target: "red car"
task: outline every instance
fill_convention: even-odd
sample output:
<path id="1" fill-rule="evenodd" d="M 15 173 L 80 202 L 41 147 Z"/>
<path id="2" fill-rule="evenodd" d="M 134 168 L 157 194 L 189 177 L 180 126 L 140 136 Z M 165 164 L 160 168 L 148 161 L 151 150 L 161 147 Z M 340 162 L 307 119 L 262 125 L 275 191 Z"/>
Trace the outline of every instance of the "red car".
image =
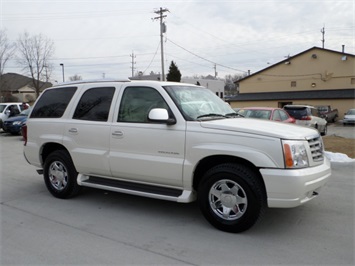
<path id="1" fill-rule="evenodd" d="M 241 108 L 237 113 L 241 115 L 248 118 L 252 118 L 263 119 L 267 120 L 283 122 L 288 123 L 295 123 L 295 119 L 289 115 L 286 111 L 280 108 L 262 107 L 249 107 L 245 108 Z"/>

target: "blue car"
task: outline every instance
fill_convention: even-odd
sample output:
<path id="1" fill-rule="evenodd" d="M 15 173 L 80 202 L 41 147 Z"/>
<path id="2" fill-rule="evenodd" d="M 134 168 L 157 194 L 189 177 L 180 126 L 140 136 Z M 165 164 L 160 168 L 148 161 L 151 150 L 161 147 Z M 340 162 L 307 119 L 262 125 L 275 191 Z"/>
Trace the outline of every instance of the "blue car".
<path id="1" fill-rule="evenodd" d="M 17 116 L 11 117 L 4 121 L 3 126 L 3 130 L 14 135 L 18 135 L 21 134 L 21 130 L 22 126 L 26 121 L 29 114 L 31 110 L 29 108 L 24 110 L 19 114 Z"/>

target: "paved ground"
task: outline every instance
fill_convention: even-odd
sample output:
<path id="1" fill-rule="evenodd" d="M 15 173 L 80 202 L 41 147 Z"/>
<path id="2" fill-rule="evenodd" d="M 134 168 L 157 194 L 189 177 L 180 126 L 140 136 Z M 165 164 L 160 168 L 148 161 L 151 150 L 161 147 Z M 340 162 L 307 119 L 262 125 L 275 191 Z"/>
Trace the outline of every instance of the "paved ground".
<path id="1" fill-rule="evenodd" d="M 292 265 L 354 265 L 354 176 L 355 164 L 332 164 L 333 175 L 319 197 L 305 205 L 294 209 L 269 209 L 261 222 L 248 231 L 238 235 L 221 232 L 211 227 L 201 215 L 196 204 L 181 204 L 102 191 L 87 189 L 79 196 L 70 200 L 60 200 L 53 197 L 47 192 L 41 176 L 36 173 L 34 168 L 26 163 L 22 155 L 22 137 L 0 134 L 1 165 L 0 180 L 1 220 L 0 265 L 138 265 Z"/>
<path id="2" fill-rule="evenodd" d="M 328 124 L 328 131 L 327 136 L 331 136 L 331 135 L 347 138 L 355 139 L 355 127 L 354 125 L 342 126 L 344 125 L 340 122 L 338 122 L 334 123 Z"/>

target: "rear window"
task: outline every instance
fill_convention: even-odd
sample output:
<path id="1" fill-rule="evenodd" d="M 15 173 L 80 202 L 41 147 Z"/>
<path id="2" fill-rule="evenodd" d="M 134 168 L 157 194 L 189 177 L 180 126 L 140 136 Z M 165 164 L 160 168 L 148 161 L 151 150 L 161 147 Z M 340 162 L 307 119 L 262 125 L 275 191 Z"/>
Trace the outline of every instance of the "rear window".
<path id="1" fill-rule="evenodd" d="M 285 110 L 288 114 L 296 119 L 300 119 L 305 116 L 308 116 L 307 109 L 307 107 L 284 107 Z"/>
<path id="2" fill-rule="evenodd" d="M 68 104 L 76 91 L 77 87 L 69 87 L 65 88 L 61 88 L 48 90 L 43 93 L 38 101 L 34 107 L 30 117 L 33 118 L 61 118 L 64 113 L 66 109 Z"/>

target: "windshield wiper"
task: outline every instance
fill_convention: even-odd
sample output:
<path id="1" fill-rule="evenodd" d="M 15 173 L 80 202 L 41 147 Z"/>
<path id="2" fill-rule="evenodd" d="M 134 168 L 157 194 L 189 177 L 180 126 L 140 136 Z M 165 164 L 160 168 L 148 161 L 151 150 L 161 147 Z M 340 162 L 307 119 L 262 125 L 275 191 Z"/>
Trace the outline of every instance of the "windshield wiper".
<path id="1" fill-rule="evenodd" d="M 244 117 L 244 115 L 237 113 L 229 113 L 225 115 L 225 116 L 229 118 L 230 117 Z"/>
<path id="2" fill-rule="evenodd" d="M 225 118 L 227 117 L 221 114 L 211 113 L 208 114 L 206 114 L 198 116 L 196 119 L 207 117 L 218 117 Z"/>

